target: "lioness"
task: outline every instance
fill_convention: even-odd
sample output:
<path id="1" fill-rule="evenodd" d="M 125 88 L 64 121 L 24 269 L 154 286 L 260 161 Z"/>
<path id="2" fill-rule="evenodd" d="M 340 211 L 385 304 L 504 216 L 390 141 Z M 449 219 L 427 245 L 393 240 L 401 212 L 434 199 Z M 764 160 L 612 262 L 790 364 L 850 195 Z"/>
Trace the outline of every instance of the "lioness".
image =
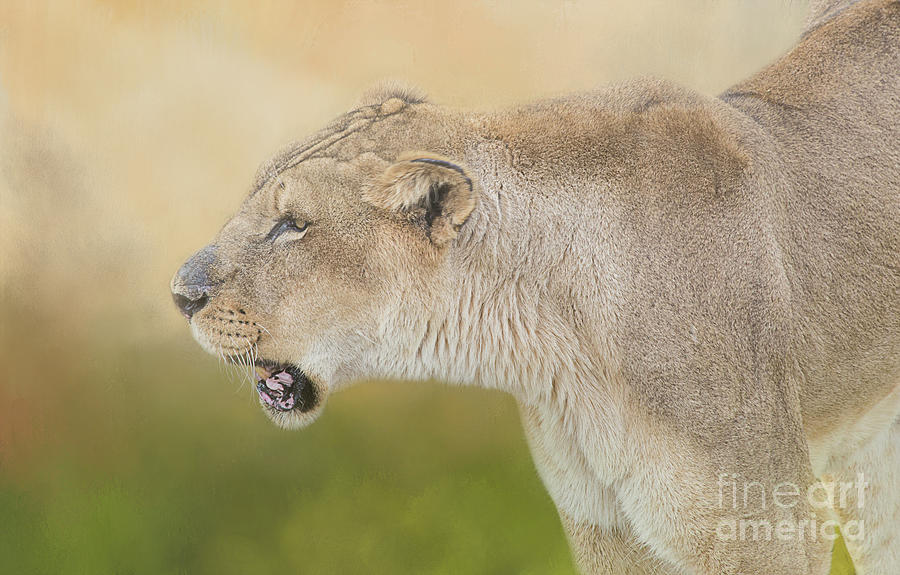
<path id="1" fill-rule="evenodd" d="M 832 527 L 840 521 L 859 573 L 900 574 L 900 400 L 900 1 L 874 0 L 815 7 L 808 30 L 789 55 L 714 99 L 662 82 L 644 81 L 493 113 L 465 113 L 440 107 L 409 91 L 377 91 L 321 132 L 264 165 L 239 213 L 175 274 L 171 290 L 201 346 L 228 361 L 256 364 L 260 405 L 276 424 L 296 429 L 316 419 L 330 394 L 361 378 L 435 379 L 507 390 L 516 397 L 540 475 L 560 511 L 579 567 L 586 573 L 825 574 L 829 567 Z"/>

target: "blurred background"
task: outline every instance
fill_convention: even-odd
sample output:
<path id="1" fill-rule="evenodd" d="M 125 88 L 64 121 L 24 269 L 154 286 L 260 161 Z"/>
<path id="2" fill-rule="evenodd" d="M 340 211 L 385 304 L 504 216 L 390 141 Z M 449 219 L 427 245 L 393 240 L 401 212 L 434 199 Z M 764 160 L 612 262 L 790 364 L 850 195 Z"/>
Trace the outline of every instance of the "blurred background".
<path id="1" fill-rule="evenodd" d="M 448 106 L 490 108 L 602 85 L 643 74 L 667 77 L 713 95 L 789 49 L 801 30 L 807 4 L 794 0 L 716 0 L 603 2 L 514 0 L 442 2 L 326 1 L 2 1 L 0 11 L 0 573 L 368 573 L 575 573 L 556 514 L 533 469 L 512 399 L 496 393 L 428 384 L 371 383 L 333 397 L 319 422 L 304 432 L 280 432 L 259 411 L 252 387 L 199 349 L 170 301 L 168 279 L 185 258 L 209 240 L 245 196 L 257 165 L 286 143 L 307 134 L 350 107 L 365 88 L 384 78 L 408 79 Z M 851 572 L 839 556 L 834 573 Z"/>

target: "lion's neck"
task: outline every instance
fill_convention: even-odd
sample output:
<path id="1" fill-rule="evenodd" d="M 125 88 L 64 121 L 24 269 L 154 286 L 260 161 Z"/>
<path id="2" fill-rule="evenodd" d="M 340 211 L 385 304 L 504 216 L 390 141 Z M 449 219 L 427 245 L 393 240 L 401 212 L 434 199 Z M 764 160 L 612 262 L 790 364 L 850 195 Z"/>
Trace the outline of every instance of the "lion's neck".
<path id="1" fill-rule="evenodd" d="M 523 419 L 542 476 L 560 507 L 571 516 L 596 519 L 601 511 L 576 508 L 565 504 L 565 494 L 589 485 L 608 485 L 623 468 L 625 416 L 623 386 L 619 384 L 616 352 L 609 340 L 613 309 L 607 289 L 613 289 L 613 282 L 593 260 L 600 256 L 596 242 L 578 241 L 577 234 L 598 233 L 588 226 L 579 230 L 554 228 L 552 222 L 531 218 L 532 199 L 516 187 L 491 181 L 482 174 L 483 194 L 476 212 L 463 228 L 457 250 L 448 257 L 442 281 L 434 293 L 426 295 L 417 290 L 397 295 L 395 308 L 401 311 L 384 322 L 380 340 L 391 348 L 380 353 L 376 371 L 381 377 L 412 380 L 430 379 L 502 390 L 513 394 L 523 408 Z"/>
<path id="2" fill-rule="evenodd" d="M 555 229 L 552 222 L 532 218 L 533 201 L 515 187 L 482 177 L 483 189 L 478 209 L 461 233 L 458 249 L 448 257 L 443 284 L 429 297 L 418 293 L 402 294 L 400 313 L 386 324 L 384 335 L 396 353 L 382 361 L 381 375 L 409 379 L 433 379 L 508 391 L 524 403 L 535 404 L 564 399 L 568 393 L 584 393 L 588 387 L 607 385 L 606 380 L 615 369 L 614 353 L 606 338 L 608 324 L 606 296 L 596 291 L 601 277 L 580 277 L 581 270 L 595 270 L 597 265 L 584 265 L 584 258 L 596 258 L 596 253 L 584 254 L 571 229 Z"/>

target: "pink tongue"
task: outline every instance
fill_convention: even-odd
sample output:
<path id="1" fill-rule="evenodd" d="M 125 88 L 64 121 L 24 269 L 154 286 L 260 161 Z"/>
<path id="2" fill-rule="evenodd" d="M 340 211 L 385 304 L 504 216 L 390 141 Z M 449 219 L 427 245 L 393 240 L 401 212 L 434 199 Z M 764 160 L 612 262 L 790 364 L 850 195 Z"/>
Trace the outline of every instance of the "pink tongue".
<path id="1" fill-rule="evenodd" d="M 293 383 L 293 379 L 291 375 L 285 371 L 281 371 L 265 380 L 265 384 L 268 389 L 279 392 L 284 392 L 285 386 L 289 386 Z"/>
<path id="2" fill-rule="evenodd" d="M 289 389 L 294 382 L 293 378 L 287 371 L 282 371 L 272 375 L 264 380 L 265 387 L 276 395 L 270 397 L 269 393 L 261 391 L 259 393 L 263 401 L 269 405 L 284 410 L 289 410 L 294 408 L 296 402 Z"/>
<path id="3" fill-rule="evenodd" d="M 287 371 L 283 371 L 276 374 L 273 378 L 277 381 L 282 383 L 291 384 L 293 383 L 293 378 Z"/>

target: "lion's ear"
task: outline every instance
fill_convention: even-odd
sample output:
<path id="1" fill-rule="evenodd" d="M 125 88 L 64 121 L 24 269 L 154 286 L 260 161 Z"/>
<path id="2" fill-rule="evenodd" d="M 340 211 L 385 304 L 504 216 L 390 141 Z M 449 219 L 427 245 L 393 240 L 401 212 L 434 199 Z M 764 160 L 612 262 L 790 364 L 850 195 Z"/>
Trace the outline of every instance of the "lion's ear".
<path id="1" fill-rule="evenodd" d="M 446 245 L 456 237 L 460 228 L 476 206 L 477 198 L 475 187 L 472 180 L 464 168 L 458 164 L 437 155 L 416 153 L 406 155 L 388 168 L 376 184 L 366 192 L 366 199 L 371 203 L 384 209 L 405 213 L 416 224 L 422 226 L 431 241 L 438 246 Z"/>

